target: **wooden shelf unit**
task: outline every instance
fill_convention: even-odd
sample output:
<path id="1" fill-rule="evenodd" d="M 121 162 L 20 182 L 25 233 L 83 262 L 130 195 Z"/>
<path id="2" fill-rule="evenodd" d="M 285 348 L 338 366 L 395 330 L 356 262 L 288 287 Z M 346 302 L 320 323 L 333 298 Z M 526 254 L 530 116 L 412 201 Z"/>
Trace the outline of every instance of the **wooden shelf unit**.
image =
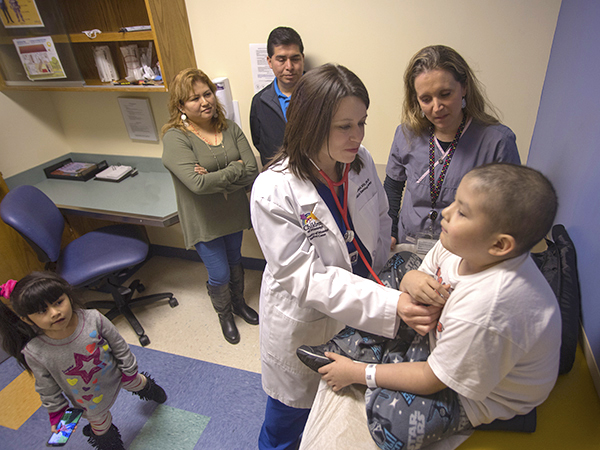
<path id="1" fill-rule="evenodd" d="M 53 0 L 56 10 L 52 10 L 46 5 L 39 10 L 46 27 L 10 29 L 8 35 L 0 36 L 0 43 L 6 51 L 15 50 L 9 63 L 0 68 L 0 89 L 90 91 L 100 90 L 131 91 L 167 91 L 169 82 L 180 70 L 196 65 L 188 18 L 184 0 Z M 24 72 L 11 39 L 44 36 L 52 36 L 55 46 L 63 45 L 71 48 L 62 50 L 69 60 L 71 53 L 74 61 L 70 69 L 64 68 L 68 75 L 67 81 L 82 84 L 66 86 L 58 81 L 38 81 L 20 80 L 11 83 L 11 76 L 5 76 L 6 71 L 15 70 Z M 117 85 L 101 82 L 93 55 L 93 46 L 108 45 L 121 82 L 126 77 L 126 70 L 120 47 L 125 44 L 136 44 L 140 47 L 152 46 L 152 69 L 159 62 L 163 80 L 159 85 Z M 122 32 L 123 27 L 150 25 L 151 31 Z M 93 40 L 82 31 L 101 30 Z M 61 20 L 60 24 L 46 22 Z"/>

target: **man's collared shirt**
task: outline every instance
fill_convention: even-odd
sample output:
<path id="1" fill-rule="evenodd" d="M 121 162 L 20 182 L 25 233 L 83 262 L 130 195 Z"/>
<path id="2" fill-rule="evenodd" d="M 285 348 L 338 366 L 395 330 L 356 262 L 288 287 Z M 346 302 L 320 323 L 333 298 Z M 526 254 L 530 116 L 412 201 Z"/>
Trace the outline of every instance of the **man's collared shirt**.
<path id="1" fill-rule="evenodd" d="M 275 79 L 273 84 L 282 110 L 283 112 L 284 118 L 287 123 L 287 119 L 286 115 L 291 96 L 285 96 L 281 91 L 278 86 L 277 79 Z"/>

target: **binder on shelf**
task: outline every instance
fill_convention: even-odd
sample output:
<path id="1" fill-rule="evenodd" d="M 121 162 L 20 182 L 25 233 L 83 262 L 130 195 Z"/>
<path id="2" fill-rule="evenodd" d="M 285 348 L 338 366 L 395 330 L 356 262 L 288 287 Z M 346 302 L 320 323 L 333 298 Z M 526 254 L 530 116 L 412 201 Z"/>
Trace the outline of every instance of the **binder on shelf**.
<path id="1" fill-rule="evenodd" d="M 73 162 L 71 158 L 67 158 L 44 169 L 45 174 L 47 178 L 62 179 L 81 181 L 86 181 L 94 177 L 98 172 L 102 170 L 107 166 L 106 161 L 97 164 L 93 163 Z"/>
<path id="2" fill-rule="evenodd" d="M 120 165 L 111 165 L 102 171 L 96 174 L 95 178 L 96 180 L 118 182 L 133 174 L 134 168 L 130 166 Z"/>

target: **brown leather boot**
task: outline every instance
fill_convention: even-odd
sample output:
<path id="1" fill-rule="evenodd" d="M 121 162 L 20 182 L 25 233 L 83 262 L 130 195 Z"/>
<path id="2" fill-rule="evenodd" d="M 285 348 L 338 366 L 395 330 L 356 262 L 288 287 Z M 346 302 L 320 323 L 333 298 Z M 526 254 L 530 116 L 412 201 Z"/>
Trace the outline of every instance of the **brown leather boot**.
<path id="1" fill-rule="evenodd" d="M 230 266 L 230 283 L 229 283 L 233 308 L 233 313 L 239 316 L 247 323 L 251 325 L 259 325 L 259 316 L 257 312 L 246 304 L 243 293 L 244 289 L 244 270 L 242 264 L 239 264 L 234 266 Z"/>
<path id="2" fill-rule="evenodd" d="M 232 310 L 233 310 L 230 289 L 228 285 L 213 286 L 207 283 L 207 288 L 214 308 L 218 315 L 223 335 L 228 342 L 232 344 L 237 344 L 240 340 L 240 336 L 233 317 Z"/>

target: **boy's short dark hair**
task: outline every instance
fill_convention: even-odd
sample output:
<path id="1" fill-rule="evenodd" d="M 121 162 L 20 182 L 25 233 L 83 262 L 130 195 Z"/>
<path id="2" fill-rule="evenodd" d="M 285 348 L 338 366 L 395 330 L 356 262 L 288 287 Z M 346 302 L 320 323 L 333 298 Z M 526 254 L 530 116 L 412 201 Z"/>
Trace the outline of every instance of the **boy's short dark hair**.
<path id="1" fill-rule="evenodd" d="M 474 168 L 465 176 L 477 180 L 473 188 L 488 195 L 488 199 L 483 206 L 491 221 L 499 232 L 509 234 L 516 240 L 516 251 L 520 254 L 528 251 L 545 237 L 552 227 L 555 218 L 558 205 L 557 195 L 550 181 L 540 172 L 527 166 L 505 163 L 492 163 Z"/>
<path id="2" fill-rule="evenodd" d="M 274 52 L 274 47 L 284 45 L 297 45 L 302 55 L 304 53 L 304 49 L 302 41 L 300 35 L 293 29 L 289 27 L 282 27 L 284 26 L 273 29 L 269 35 L 267 42 L 267 50 L 269 58 L 273 56 Z"/>

